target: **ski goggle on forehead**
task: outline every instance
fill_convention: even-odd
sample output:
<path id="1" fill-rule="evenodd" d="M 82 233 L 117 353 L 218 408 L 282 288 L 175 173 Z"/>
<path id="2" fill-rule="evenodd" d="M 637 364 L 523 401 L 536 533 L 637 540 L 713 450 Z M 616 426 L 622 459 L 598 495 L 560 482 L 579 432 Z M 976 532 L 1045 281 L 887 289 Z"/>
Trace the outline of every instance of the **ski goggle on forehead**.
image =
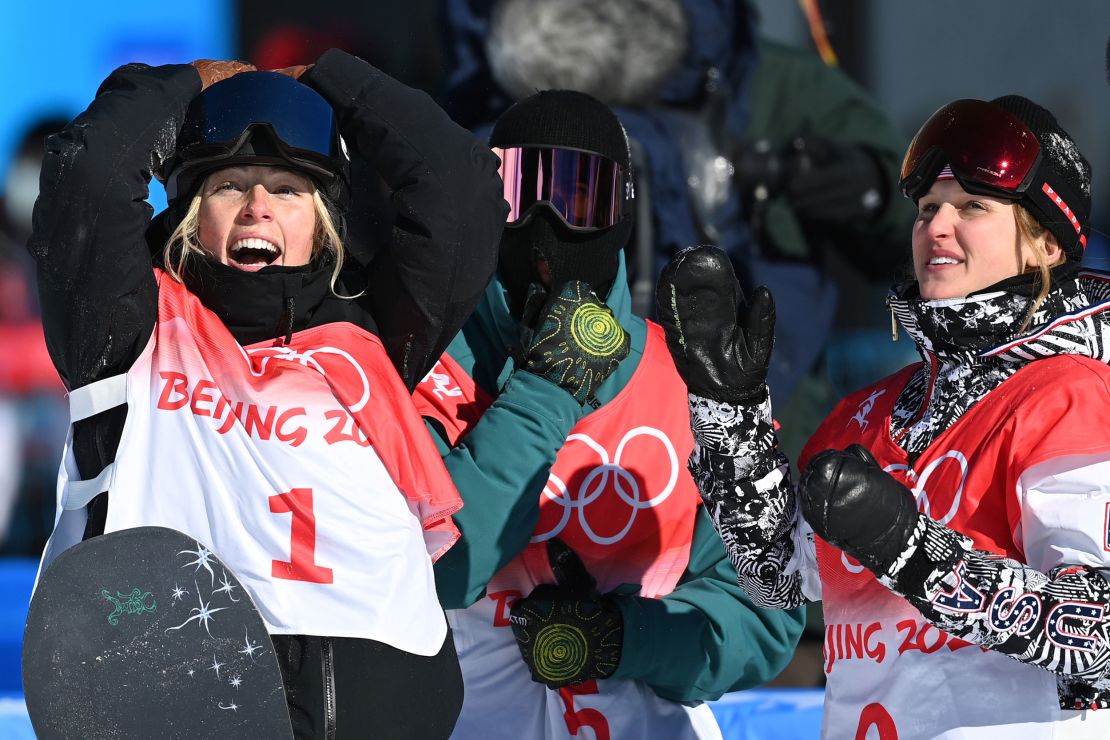
<path id="1" fill-rule="evenodd" d="M 270 72 L 254 72 L 234 76 L 211 86 L 197 97 L 189 109 L 179 137 L 179 145 L 185 143 L 183 155 L 210 147 L 224 147 L 230 149 L 237 145 L 243 132 L 253 126 L 267 124 L 285 147 L 325 158 L 340 157 L 335 116 L 328 102 L 312 89 L 281 74 Z"/>
<path id="2" fill-rule="evenodd" d="M 942 107 L 928 119 L 915 136 L 906 154 L 901 171 L 900 188 L 906 196 L 916 201 L 927 192 L 945 165 L 949 166 L 954 177 L 966 192 L 1014 199 L 1026 192 L 1035 179 L 1042 152 L 1038 138 L 1019 118 L 995 105 L 981 100 L 961 99 Z"/>
<path id="3" fill-rule="evenodd" d="M 493 152 L 501 159 L 500 173 L 503 183 L 503 196 L 511 208 L 506 221 L 507 227 L 522 226 L 532 217 L 537 206 L 545 205 L 551 208 L 569 228 L 579 231 L 593 231 L 616 225 L 622 219 L 622 168 L 610 159 L 595 153 L 571 149 L 543 147 L 520 147 L 506 148 L 492 147 Z"/>
<path id="4" fill-rule="evenodd" d="M 159 176 L 164 182 L 169 199 L 177 197 L 181 178 L 189 182 L 187 170 L 194 173 L 240 162 L 293 166 L 303 169 L 327 182 L 335 179 L 346 163 L 347 156 L 338 132 L 334 113 L 328 103 L 314 90 L 281 74 L 272 72 L 251 72 L 237 75 L 210 86 L 191 103 L 177 140 L 178 151 L 166 164 Z"/>

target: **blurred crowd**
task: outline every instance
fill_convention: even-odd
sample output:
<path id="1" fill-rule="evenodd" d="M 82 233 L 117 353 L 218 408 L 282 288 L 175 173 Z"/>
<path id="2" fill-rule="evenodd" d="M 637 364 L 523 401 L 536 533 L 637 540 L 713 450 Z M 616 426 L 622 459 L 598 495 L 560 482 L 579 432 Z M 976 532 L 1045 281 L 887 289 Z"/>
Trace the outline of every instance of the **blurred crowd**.
<path id="1" fill-rule="evenodd" d="M 912 359 L 909 342 L 892 343 L 886 317 L 854 308 L 877 305 L 903 259 L 912 210 L 896 193 L 898 159 L 906 143 L 860 87 L 809 49 L 792 48 L 761 38 L 756 13 L 745 3 L 720 0 L 644 0 L 599 4 L 586 0 L 443 0 L 436 9 L 439 25 L 409 25 L 407 51 L 364 36 L 332 19 L 279 19 L 244 45 L 239 54 L 261 68 L 281 68 L 313 59 L 329 47 L 345 48 L 435 95 L 457 122 L 485 136 L 494 120 L 515 100 L 541 88 L 571 88 L 589 93 L 615 108 L 631 138 L 639 213 L 626 258 L 635 313 L 651 318 L 655 276 L 671 255 L 689 244 L 711 242 L 726 248 L 745 287 L 768 284 L 778 298 L 781 320 L 772 374 L 784 443 L 791 459 L 840 396 Z M 0 232 L 0 554 L 38 557 L 54 524 L 56 471 L 68 421 L 62 386 L 46 352 L 34 292 L 34 270 L 25 248 L 30 231 L 44 137 L 66 123 L 61 117 L 29 121 L 2 183 Z M 821 613 L 811 608 L 810 625 L 795 667 L 779 683 L 802 685 L 820 684 Z M 438 49 L 416 64 L 411 48 Z"/>
<path id="2" fill-rule="evenodd" d="M 280 68 L 313 59 L 330 46 L 345 48 L 434 94 L 457 122 L 483 135 L 509 104 L 539 88 L 570 88 L 588 92 L 616 109 L 631 139 L 639 215 L 626 257 L 635 313 L 651 318 L 655 276 L 673 253 L 694 243 L 717 243 L 728 252 L 746 289 L 766 283 L 777 297 L 781 317 L 772 374 L 784 445 L 791 460 L 838 398 L 913 358 L 909 341 L 892 342 L 887 318 L 873 311 L 902 262 L 913 208 L 895 192 L 900 156 L 906 143 L 866 92 L 810 49 L 791 48 L 760 37 L 757 13 L 747 3 L 718 0 L 644 0 L 599 4 L 586 0 L 443 0 L 436 9 L 438 24 L 408 25 L 407 50 L 365 37 L 333 18 L 281 20 L 244 41 L 239 55 L 262 68 Z M 34 293 L 32 267 L 26 251 L 44 137 L 65 124 L 60 118 L 29 122 L 4 180 L 0 221 L 0 554 L 38 557 L 53 526 L 56 472 L 67 424 L 64 390 L 45 350 Z M 780 682 L 808 685 L 820 683 L 820 611 L 812 610 L 798 674 L 787 673 Z M 415 63 L 414 48 L 438 50 Z M 417 3 L 416 15 L 428 15 L 430 5 Z"/>
<path id="3" fill-rule="evenodd" d="M 0 200 L 0 554 L 38 557 L 54 524 L 55 480 L 67 423 L 64 389 L 46 351 L 34 290 L 33 265 L 25 247 L 31 228 L 32 211 L 37 192 L 44 137 L 60 128 L 66 121 L 56 118 L 46 118 L 29 123 L 5 175 Z"/>

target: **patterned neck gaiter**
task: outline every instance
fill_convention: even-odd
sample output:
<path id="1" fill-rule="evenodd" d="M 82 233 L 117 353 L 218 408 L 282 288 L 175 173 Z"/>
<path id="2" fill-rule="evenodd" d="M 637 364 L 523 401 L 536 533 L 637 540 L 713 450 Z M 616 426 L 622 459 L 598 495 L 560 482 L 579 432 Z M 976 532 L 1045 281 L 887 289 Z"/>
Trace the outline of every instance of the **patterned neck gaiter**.
<path id="1" fill-rule="evenodd" d="M 1095 305 L 1110 301 L 1110 284 L 1103 274 L 1087 273 L 1077 276 L 1078 267 L 1067 264 L 1053 271 L 1053 287 L 1030 321 L 1029 328 L 1019 334 L 1036 291 L 1035 275 L 1022 275 L 1002 282 L 981 293 L 966 298 L 928 301 L 912 297 L 917 285 L 911 285 L 891 295 L 887 302 L 896 318 L 916 344 L 924 362 L 903 389 L 893 410 L 891 436 L 913 459 L 985 395 L 1030 361 L 1059 354 L 1077 354 L 1106 360 L 1100 327 L 1110 322 Z"/>

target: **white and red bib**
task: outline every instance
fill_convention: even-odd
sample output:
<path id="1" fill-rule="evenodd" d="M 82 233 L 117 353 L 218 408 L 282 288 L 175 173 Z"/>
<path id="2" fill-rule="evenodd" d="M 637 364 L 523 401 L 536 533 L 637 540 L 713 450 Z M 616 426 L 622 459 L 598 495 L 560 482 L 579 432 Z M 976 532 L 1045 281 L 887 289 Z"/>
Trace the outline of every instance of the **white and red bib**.
<path id="1" fill-rule="evenodd" d="M 556 692 L 532 681 L 508 625 L 509 606 L 541 583 L 554 583 L 544 542 L 557 536 L 578 553 L 604 593 L 624 584 L 641 584 L 640 596 L 659 597 L 672 591 L 686 569 L 700 497 L 685 465 L 693 446 L 685 388 L 672 363 L 659 326 L 649 323 L 645 350 L 633 377 L 615 398 L 577 423 L 558 455 L 540 499 L 540 515 L 530 545 L 491 580 L 485 597 L 468 609 L 448 612 L 463 672 L 466 696 L 454 737 L 568 738 L 588 726 L 597 738 L 720 738 L 720 732 L 707 706 L 689 707 L 659 698 L 647 686 L 634 681 L 612 680 L 590 682 Z M 453 445 L 478 419 L 493 400 L 447 355 L 417 389 L 417 408 L 443 425 Z"/>
<path id="2" fill-rule="evenodd" d="M 212 548 L 250 591 L 271 632 L 371 638 L 414 654 L 435 655 L 447 632 L 437 599 L 431 565 L 459 536 L 449 516 L 462 505 L 435 447 L 376 336 L 348 323 L 330 324 L 295 333 L 290 344 L 262 343 L 241 348 L 217 317 L 182 286 L 159 272 L 159 318 L 151 341 L 126 375 L 76 391 L 73 406 L 106 407 L 92 398 L 111 386 L 122 388 L 129 411 L 115 463 L 95 483 L 72 481 L 72 456 L 63 470 L 61 494 L 70 515 L 100 489 L 111 492 L 105 531 L 149 525 L 177 528 Z M 182 584 L 203 591 L 219 587 L 219 574 L 197 563 L 204 555 L 182 555 Z M 74 420 L 89 415 L 87 409 L 73 411 Z"/>
<path id="3" fill-rule="evenodd" d="M 837 549 L 817 539 L 825 625 L 825 670 L 827 676 L 824 735 L 831 738 L 932 738 L 1039 737 L 1074 737 L 1070 719 L 1067 731 L 1050 723 L 1061 720 L 1054 674 L 946 634 L 927 622 L 913 606 L 878 583 L 869 571 Z M 913 366 L 845 399 L 814 434 L 798 462 L 801 470 L 815 453 L 831 448 L 843 449 L 856 441 L 869 449 L 881 465 L 915 493 L 919 508 L 939 522 L 972 538 L 977 548 L 1028 562 L 1020 544 L 1022 473 L 1047 460 L 1110 451 L 1110 434 L 1091 432 L 1103 428 L 1110 408 L 1109 394 L 1092 392 L 1091 370 L 1105 374 L 1106 366 L 1085 358 L 1062 356 L 1031 363 L 986 395 L 929 446 L 913 464 L 889 436 L 891 415 L 896 399 L 917 366 Z M 1091 523 L 1105 530 L 1105 521 Z"/>

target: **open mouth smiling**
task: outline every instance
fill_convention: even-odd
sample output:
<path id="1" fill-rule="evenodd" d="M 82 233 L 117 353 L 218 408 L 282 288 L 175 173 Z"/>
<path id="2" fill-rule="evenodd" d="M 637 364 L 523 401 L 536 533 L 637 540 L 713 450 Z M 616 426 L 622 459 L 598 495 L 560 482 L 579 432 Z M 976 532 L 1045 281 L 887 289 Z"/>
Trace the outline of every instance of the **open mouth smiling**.
<path id="1" fill-rule="evenodd" d="M 251 237 L 238 240 L 232 244 L 229 250 L 229 264 L 239 269 L 247 271 L 256 271 L 276 262 L 282 256 L 282 251 L 276 244 L 261 238 Z"/>

